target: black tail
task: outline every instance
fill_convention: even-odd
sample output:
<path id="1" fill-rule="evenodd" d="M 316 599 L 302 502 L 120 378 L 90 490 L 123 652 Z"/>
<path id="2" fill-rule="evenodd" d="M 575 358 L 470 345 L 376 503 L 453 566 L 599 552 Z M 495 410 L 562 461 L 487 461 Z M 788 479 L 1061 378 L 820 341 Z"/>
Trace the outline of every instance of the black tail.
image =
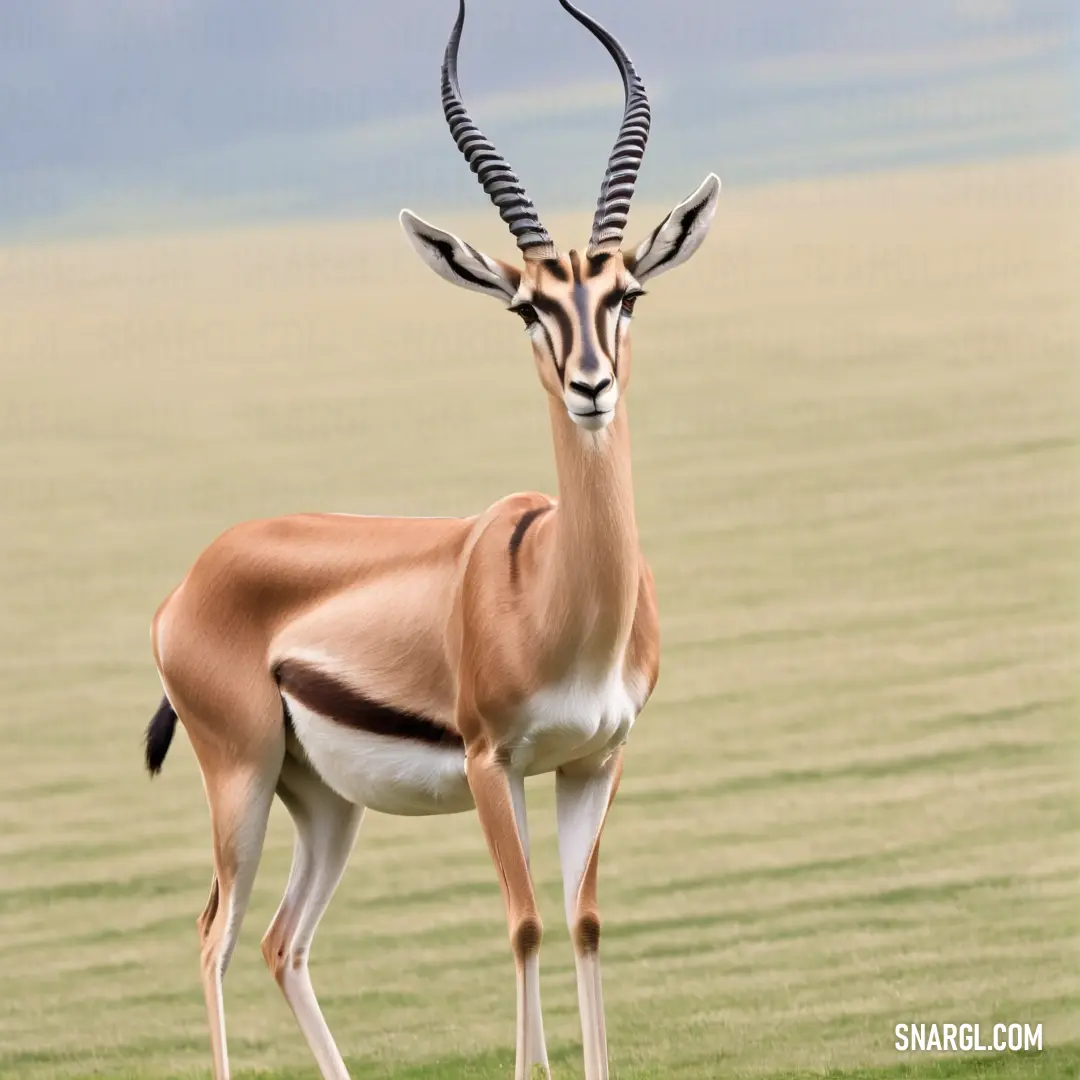
<path id="1" fill-rule="evenodd" d="M 152 777 L 159 773 L 173 738 L 178 717 L 167 697 L 163 697 L 160 706 L 150 721 L 146 731 L 145 742 L 145 756 L 146 766 Z"/>

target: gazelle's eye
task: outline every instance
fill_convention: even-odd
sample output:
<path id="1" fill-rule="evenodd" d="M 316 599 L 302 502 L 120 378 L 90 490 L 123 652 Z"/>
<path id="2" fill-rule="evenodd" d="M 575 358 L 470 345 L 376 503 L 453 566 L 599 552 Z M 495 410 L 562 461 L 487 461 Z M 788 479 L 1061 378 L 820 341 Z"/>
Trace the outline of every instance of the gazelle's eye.
<path id="1" fill-rule="evenodd" d="M 633 313 L 635 304 L 638 298 L 644 295 L 644 290 L 639 290 L 632 292 L 628 292 L 622 299 L 620 315 L 627 318 L 631 317 Z"/>
<path id="2" fill-rule="evenodd" d="M 509 309 L 521 317 L 527 327 L 530 327 L 538 321 L 538 316 L 536 310 L 532 304 L 528 303 L 523 303 Z"/>

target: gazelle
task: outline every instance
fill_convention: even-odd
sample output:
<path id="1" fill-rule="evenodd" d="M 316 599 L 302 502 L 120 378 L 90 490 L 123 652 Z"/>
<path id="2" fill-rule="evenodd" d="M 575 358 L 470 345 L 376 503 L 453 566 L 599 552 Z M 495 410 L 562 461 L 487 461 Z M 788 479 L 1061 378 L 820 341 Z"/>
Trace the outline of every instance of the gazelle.
<path id="1" fill-rule="evenodd" d="M 160 770 L 179 717 L 185 726 L 202 772 L 211 813 L 214 875 L 198 928 L 216 1080 L 229 1077 L 221 985 L 249 899 L 275 792 L 295 819 L 296 843 L 288 885 L 261 947 L 326 1080 L 346 1080 L 348 1074 L 313 992 L 307 964 L 312 939 L 350 854 L 365 808 L 408 816 L 476 810 L 501 884 L 516 971 L 517 1005 L 516 1079 L 549 1074 L 541 1016 L 538 960 L 542 929 L 530 875 L 524 779 L 536 773 L 556 773 L 558 831 L 566 913 L 575 951 L 586 1080 L 609 1076 L 598 948 L 597 870 L 600 835 L 620 778 L 624 742 L 659 677 L 659 628 L 652 576 L 638 545 L 625 397 L 631 370 L 630 317 L 645 282 L 684 261 L 701 245 L 715 212 L 721 184 L 713 174 L 632 251 L 621 251 L 623 230 L 651 119 L 645 90 L 624 50 L 606 30 L 566 0 L 560 4 L 602 42 L 619 67 L 626 93 L 623 123 L 609 161 L 585 254 L 559 254 L 516 176 L 468 116 L 457 83 L 457 54 L 465 14 L 462 0 L 442 66 L 442 103 L 452 136 L 518 242 L 524 265 L 512 267 L 404 210 L 400 222 L 421 258 L 444 279 L 498 299 L 524 321 L 549 409 L 560 498 L 517 493 L 466 519 L 411 519 L 309 514 L 241 524 L 214 541 L 159 609 L 152 624 L 153 651 L 166 695 L 146 732 L 146 763 L 152 775 Z"/>

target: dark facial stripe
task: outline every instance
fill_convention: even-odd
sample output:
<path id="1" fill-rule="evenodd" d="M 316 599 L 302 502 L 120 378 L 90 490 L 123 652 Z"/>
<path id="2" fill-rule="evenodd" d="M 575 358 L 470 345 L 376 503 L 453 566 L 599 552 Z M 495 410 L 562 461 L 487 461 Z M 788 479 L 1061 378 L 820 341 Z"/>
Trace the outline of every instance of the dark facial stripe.
<path id="1" fill-rule="evenodd" d="M 434 745 L 463 748 L 465 743 L 459 733 L 427 717 L 408 713 L 373 701 L 337 678 L 305 662 L 288 658 L 278 664 L 274 673 L 280 688 L 317 714 L 348 727 L 386 737 L 412 740 Z"/>
<path id="2" fill-rule="evenodd" d="M 526 533 L 529 528 L 536 519 L 546 512 L 551 509 L 551 505 L 535 507 L 525 512 L 516 524 L 510 539 L 508 548 L 510 563 L 510 577 L 512 582 L 516 583 L 518 579 L 518 554 Z"/>
<path id="3" fill-rule="evenodd" d="M 605 353 L 607 352 L 607 335 L 608 319 L 614 306 L 620 303 L 624 292 L 621 288 L 615 287 L 601 298 L 595 312 L 595 327 L 597 339 Z M 616 331 L 615 351 L 617 356 L 618 343 Z"/>
<path id="4" fill-rule="evenodd" d="M 564 376 L 565 366 L 560 364 L 551 335 L 547 327 L 541 321 L 539 324 L 545 339 L 549 353 L 552 359 L 561 383 Z"/>
<path id="5" fill-rule="evenodd" d="M 536 293 L 530 301 L 537 310 L 549 315 L 554 319 L 559 328 L 561 340 L 561 355 L 553 350 L 553 358 L 557 368 L 561 371 L 565 368 L 565 363 L 573 344 L 573 328 L 570 320 L 562 306 L 542 294 Z"/>
<path id="6" fill-rule="evenodd" d="M 571 268 L 573 276 L 573 280 L 575 284 L 580 284 L 581 280 L 581 267 L 580 258 L 578 252 L 573 249 L 569 251 L 568 256 L 571 264 Z"/>
<path id="7" fill-rule="evenodd" d="M 587 258 L 590 276 L 594 276 L 600 273 L 605 265 L 612 257 L 610 253 L 604 253 L 589 254 Z"/>
<path id="8" fill-rule="evenodd" d="M 616 314 L 614 349 L 612 365 L 613 376 L 617 381 L 619 378 L 620 342 L 621 336 L 619 322 L 619 313 Z"/>
<path id="9" fill-rule="evenodd" d="M 542 264 L 547 272 L 557 280 L 564 283 L 569 281 L 569 277 L 564 267 L 559 259 L 556 258 L 552 259 L 545 259 Z"/>

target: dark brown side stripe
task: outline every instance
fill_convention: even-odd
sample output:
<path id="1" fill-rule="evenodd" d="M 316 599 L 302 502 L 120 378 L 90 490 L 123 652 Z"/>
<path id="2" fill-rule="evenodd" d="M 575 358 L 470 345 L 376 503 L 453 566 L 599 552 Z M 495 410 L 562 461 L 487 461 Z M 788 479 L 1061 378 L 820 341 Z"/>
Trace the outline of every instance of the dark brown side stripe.
<path id="1" fill-rule="evenodd" d="M 302 661 L 287 658 L 277 665 L 274 673 L 280 688 L 313 712 L 348 727 L 387 737 L 410 739 L 430 744 L 464 748 L 464 741 L 459 733 L 430 718 L 406 712 L 375 702 L 330 674 Z"/>

